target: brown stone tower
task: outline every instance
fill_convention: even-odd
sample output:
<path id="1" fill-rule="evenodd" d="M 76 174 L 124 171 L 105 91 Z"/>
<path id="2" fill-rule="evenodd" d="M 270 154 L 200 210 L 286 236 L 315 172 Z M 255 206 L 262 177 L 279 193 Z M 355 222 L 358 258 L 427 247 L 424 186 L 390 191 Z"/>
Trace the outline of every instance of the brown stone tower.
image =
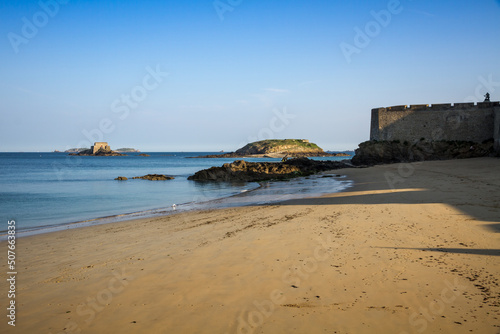
<path id="1" fill-rule="evenodd" d="M 96 154 L 99 150 L 101 150 L 105 152 L 109 152 L 111 151 L 110 147 L 107 142 L 95 142 L 93 146 L 91 146 L 91 148 L 92 154 Z"/>

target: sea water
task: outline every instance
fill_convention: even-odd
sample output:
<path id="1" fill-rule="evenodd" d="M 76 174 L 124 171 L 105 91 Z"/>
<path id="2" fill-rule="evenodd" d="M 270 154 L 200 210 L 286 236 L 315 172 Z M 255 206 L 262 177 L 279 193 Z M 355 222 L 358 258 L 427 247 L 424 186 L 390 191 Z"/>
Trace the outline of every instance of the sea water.
<path id="1" fill-rule="evenodd" d="M 142 157 L 137 153 L 129 153 L 125 156 L 110 157 L 70 156 L 66 153 L 0 153 L 0 213 L 4 222 L 0 222 L 0 235 L 6 233 L 8 220 L 15 220 L 18 231 L 46 230 L 81 222 L 94 224 L 169 213 L 176 211 L 242 205 L 265 204 L 298 197 L 311 196 L 339 191 L 349 186 L 349 181 L 341 178 L 324 178 L 320 175 L 280 182 L 251 183 L 201 182 L 186 180 L 189 176 L 200 170 L 234 161 L 233 158 L 192 159 L 192 157 L 214 153 L 200 152 L 189 153 L 173 152 L 160 153 L 156 152 L 147 157 Z M 148 174 L 163 174 L 176 177 L 173 181 L 152 181 L 130 178 Z M 258 158 L 247 158 L 246 161 L 279 161 L 279 159 Z M 326 160 L 341 160 L 346 158 L 329 157 L 315 159 Z M 127 181 L 114 180 L 119 176 L 128 177 Z"/>

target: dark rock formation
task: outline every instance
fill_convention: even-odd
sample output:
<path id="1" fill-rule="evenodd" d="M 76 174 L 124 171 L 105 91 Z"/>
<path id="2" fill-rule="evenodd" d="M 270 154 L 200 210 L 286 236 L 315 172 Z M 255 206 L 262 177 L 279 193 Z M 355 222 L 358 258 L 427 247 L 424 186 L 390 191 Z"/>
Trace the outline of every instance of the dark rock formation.
<path id="1" fill-rule="evenodd" d="M 120 176 L 114 179 L 116 180 L 123 181 L 128 180 L 128 178 L 126 177 Z"/>
<path id="2" fill-rule="evenodd" d="M 77 156 L 126 156 L 126 154 L 122 154 L 115 151 L 109 150 L 110 151 L 99 149 L 94 155 L 93 152 L 91 149 L 87 149 L 78 153 L 71 153 L 68 155 Z"/>
<path id="3" fill-rule="evenodd" d="M 150 157 L 150 155 L 142 153 L 143 154 L 139 154 L 138 156 L 145 157 Z"/>
<path id="4" fill-rule="evenodd" d="M 320 157 L 350 157 L 350 155 L 343 153 L 329 153 L 325 152 L 321 153 L 280 153 L 258 154 L 239 154 L 235 152 L 231 152 L 229 153 L 208 155 L 193 157 L 187 157 L 190 158 L 252 158 L 250 157 L 259 158 L 281 158 L 287 155 L 292 158 L 297 158 Z"/>
<path id="5" fill-rule="evenodd" d="M 341 157 L 351 157 L 351 154 L 350 154 L 343 152 L 335 153 L 327 152 L 327 154 L 331 154 L 332 156 Z"/>
<path id="6" fill-rule="evenodd" d="M 148 175 L 137 177 L 133 177 L 133 179 L 141 179 L 153 181 L 157 181 L 170 180 L 175 179 L 174 177 L 158 174 L 148 174 Z"/>
<path id="7" fill-rule="evenodd" d="M 343 162 L 325 161 L 316 161 L 305 158 L 293 159 L 284 162 L 277 163 L 275 162 L 248 162 L 241 160 L 225 164 L 221 167 L 213 167 L 209 169 L 202 170 L 189 177 L 188 180 L 205 181 L 240 181 L 255 182 L 276 179 L 287 179 L 301 176 L 305 176 L 324 171 L 348 167 L 351 167 Z"/>
<path id="8" fill-rule="evenodd" d="M 423 140 L 413 143 L 394 141 L 368 141 L 360 144 L 352 160 L 353 165 L 371 165 L 432 160 L 442 160 L 472 158 L 479 157 L 494 156 L 493 140 L 489 140 L 482 143 L 478 143 L 465 141 L 428 141 Z"/>

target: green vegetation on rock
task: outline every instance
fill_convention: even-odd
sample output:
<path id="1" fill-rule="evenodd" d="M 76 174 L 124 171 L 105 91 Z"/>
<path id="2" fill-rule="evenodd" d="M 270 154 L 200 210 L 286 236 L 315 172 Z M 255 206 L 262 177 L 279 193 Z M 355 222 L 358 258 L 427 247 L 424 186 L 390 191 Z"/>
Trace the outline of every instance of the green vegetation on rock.
<path id="1" fill-rule="evenodd" d="M 140 152 L 140 151 L 133 148 L 120 148 L 115 150 L 117 152 Z"/>
<path id="2" fill-rule="evenodd" d="M 298 153 L 323 153 L 324 151 L 317 144 L 311 143 L 307 140 L 297 139 L 287 139 L 279 140 L 273 139 L 275 140 L 264 140 L 248 144 L 234 153 L 239 154 L 258 154 L 281 153 L 289 154 Z"/>
<path id="3" fill-rule="evenodd" d="M 269 140 L 264 140 L 248 144 L 234 152 L 220 154 L 216 154 L 194 157 L 197 158 L 240 158 L 244 157 L 273 158 L 282 158 L 286 157 L 290 158 L 309 157 L 351 156 L 349 154 L 343 153 L 330 153 L 326 152 L 317 145 L 304 139 L 271 139 Z"/>

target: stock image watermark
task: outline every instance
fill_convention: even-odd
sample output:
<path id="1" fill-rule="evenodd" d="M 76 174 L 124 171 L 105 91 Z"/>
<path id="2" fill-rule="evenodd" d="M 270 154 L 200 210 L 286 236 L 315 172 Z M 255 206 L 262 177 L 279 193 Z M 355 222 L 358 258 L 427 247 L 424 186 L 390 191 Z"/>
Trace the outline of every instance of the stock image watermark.
<path id="1" fill-rule="evenodd" d="M 390 189 L 395 190 L 397 184 L 406 182 L 404 181 L 415 174 L 416 168 L 424 163 L 425 160 L 424 153 L 432 153 L 432 147 L 422 146 L 423 152 L 413 152 L 410 145 L 408 151 L 408 155 L 413 161 L 411 164 L 407 163 L 400 163 L 398 166 L 397 172 L 390 172 L 388 171 L 384 173 L 385 178 Z M 443 112 L 443 126 L 438 126 L 432 131 L 430 141 L 439 141 L 445 139 L 446 128 L 453 131 L 459 130 L 462 125 L 471 115 L 471 110 L 459 109 L 452 114 L 454 115 L 448 116 Z M 490 74 L 486 77 L 481 75 L 477 78 L 479 82 L 475 89 L 474 94 L 469 96 L 464 99 L 464 103 L 478 103 L 483 102 L 484 97 L 496 92 L 500 86 L 500 82 L 494 80 L 493 74 Z M 419 155 L 419 159 L 416 159 L 415 155 Z"/>
<path id="2" fill-rule="evenodd" d="M 500 82 L 493 79 L 493 74 L 489 74 L 487 78 L 482 75 L 478 77 L 479 84 L 476 87 L 473 95 L 468 96 L 463 102 L 481 102 L 485 96 L 485 93 L 491 93 L 491 94 L 495 93 L 500 86 Z"/>
<path id="3" fill-rule="evenodd" d="M 128 94 L 121 94 L 120 98 L 113 101 L 110 106 L 111 111 L 122 121 L 126 120 L 130 116 L 130 111 L 139 107 L 140 103 L 148 97 L 149 93 L 157 89 L 164 80 L 170 73 L 162 71 L 161 66 L 158 64 L 154 70 L 149 66 L 146 67 L 147 74 L 143 77 L 141 85 L 137 85 L 132 88 Z M 102 118 L 96 127 L 90 130 L 84 129 L 81 132 L 88 141 L 86 142 L 81 142 L 77 145 L 92 145 L 93 142 L 100 142 L 104 140 L 104 135 L 112 133 L 116 127 L 115 122 L 109 118 Z"/>
<path id="4" fill-rule="evenodd" d="M 95 142 L 100 142 L 104 141 L 104 136 L 112 133 L 116 128 L 116 124 L 124 121 L 130 116 L 132 110 L 137 109 L 144 100 L 148 97 L 150 93 L 159 88 L 169 74 L 162 69 L 160 64 L 157 64 L 155 68 L 148 66 L 145 69 L 146 73 L 143 77 L 140 84 L 131 88 L 129 92 L 121 94 L 121 96 L 113 101 L 110 105 L 110 110 L 116 119 L 109 117 L 104 117 L 98 122 L 94 128 L 88 129 L 83 129 L 81 132 L 85 140 L 79 142 L 75 147 L 90 147 Z M 75 166 L 81 164 L 81 157 L 77 156 L 67 156 L 64 163 L 57 162 L 52 164 L 52 168 L 56 173 L 59 180 L 62 180 L 64 174 L 67 168 L 71 166 Z M 68 145 L 67 149 L 71 148 Z"/>
<path id="5" fill-rule="evenodd" d="M 70 0 L 48 0 L 46 1 L 42 0 L 38 2 L 40 10 L 34 13 L 31 17 L 32 18 L 22 17 L 22 24 L 19 33 L 9 32 L 7 36 L 13 50 L 17 55 L 20 51 L 20 46 L 28 44 L 30 40 L 34 39 L 38 35 L 39 31 L 49 23 L 50 19 L 55 17 L 59 12 L 62 5 L 66 5 Z"/>
<path id="6" fill-rule="evenodd" d="M 441 316 L 446 309 L 447 305 L 451 305 L 463 291 L 465 291 L 467 287 L 463 285 L 462 286 L 456 277 L 454 282 L 444 281 L 446 287 L 442 289 L 438 299 L 435 299 L 429 303 L 428 307 L 420 307 L 418 311 L 411 314 L 408 321 L 410 326 L 419 333 L 423 333 L 429 327 L 429 323 L 433 323 L 435 320 L 434 316 Z M 409 334 L 407 331 L 403 331 L 399 334 Z"/>
<path id="7" fill-rule="evenodd" d="M 238 334 L 252 334 L 256 329 L 264 324 L 265 320 L 272 316 L 277 307 L 286 303 L 286 293 L 279 289 L 275 289 L 269 293 L 269 298 L 264 300 L 255 300 L 252 305 L 251 309 L 243 311 L 238 318 L 236 332 Z M 297 262 L 294 266 L 296 270 L 289 269 L 283 272 L 281 279 L 282 283 L 294 287 L 298 287 L 301 283 L 309 278 L 313 273 L 317 271 L 319 267 L 319 263 L 326 261 L 330 257 L 329 250 L 332 248 L 337 248 L 340 246 L 334 242 L 330 235 L 326 238 L 317 238 L 318 245 L 314 248 L 312 256 L 307 258 L 302 262 Z"/>
<path id="8" fill-rule="evenodd" d="M 7 309 L 7 313 L 8 325 L 12 326 L 16 326 L 16 283 L 17 279 L 16 260 L 16 220 L 10 220 L 6 223 L 8 224 L 7 249 L 7 266 L 8 270 L 6 274 L 7 275 L 8 289 L 7 296 L 9 300 Z"/>
<path id="9" fill-rule="evenodd" d="M 388 27 L 392 21 L 393 17 L 402 13 L 404 8 L 400 0 L 390 0 L 387 4 L 386 8 L 378 11 L 373 10 L 369 12 L 373 19 L 366 23 L 363 27 L 355 26 L 353 29 L 355 34 L 352 43 L 342 42 L 339 46 L 345 59 L 349 65 L 352 61 L 353 54 L 360 54 L 362 50 L 368 47 L 372 41 L 380 35 L 384 28 Z"/>
<path id="10" fill-rule="evenodd" d="M 141 85 L 137 85 L 131 89 L 130 94 L 122 94 L 119 99 L 113 101 L 110 107 L 112 112 L 118 114 L 120 120 L 125 120 L 129 115 L 131 110 L 136 109 L 142 101 L 144 101 L 152 91 L 156 90 L 169 74 L 161 69 L 161 65 L 157 64 L 154 70 L 149 66 L 146 67 L 147 74 L 143 77 Z"/>
<path id="11" fill-rule="evenodd" d="M 233 12 L 236 7 L 240 6 L 243 2 L 243 0 L 215 0 L 212 4 L 218 16 L 221 21 L 224 21 L 226 13 L 229 12 Z"/>
<path id="12" fill-rule="evenodd" d="M 283 107 L 282 109 L 274 108 L 272 111 L 273 115 L 270 119 L 267 127 L 262 127 L 255 135 L 251 135 L 247 137 L 247 141 L 244 143 L 240 143 L 239 147 L 243 147 L 248 143 L 269 139 L 275 138 L 277 134 L 283 131 L 291 124 L 293 119 L 297 118 L 297 115 L 288 112 L 287 108 Z"/>
<path id="13" fill-rule="evenodd" d="M 121 272 L 114 272 L 112 277 L 107 281 L 107 286 L 92 296 L 87 297 L 86 301 L 79 304 L 76 309 L 76 314 L 81 318 L 79 322 L 89 325 L 93 322 L 97 314 L 103 311 L 107 305 L 111 304 L 111 303 L 116 296 L 125 290 L 125 286 L 126 288 L 134 278 L 127 275 L 124 269 L 122 267 Z M 82 331 L 81 326 L 77 321 L 68 321 L 65 325 L 65 329 L 61 332 L 55 334 L 79 333 Z M 48 333 L 52 334 L 52 332 Z"/>

